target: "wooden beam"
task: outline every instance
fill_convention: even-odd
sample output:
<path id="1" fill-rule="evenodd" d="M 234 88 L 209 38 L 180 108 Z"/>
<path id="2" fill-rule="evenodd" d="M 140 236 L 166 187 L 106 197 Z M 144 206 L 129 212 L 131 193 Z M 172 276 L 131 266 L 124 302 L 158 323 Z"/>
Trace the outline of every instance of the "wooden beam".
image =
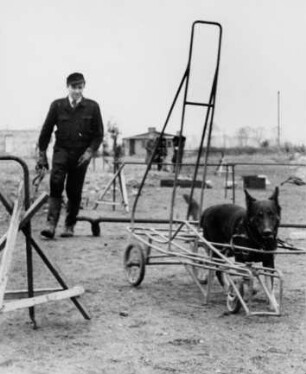
<path id="1" fill-rule="evenodd" d="M 19 230 L 21 230 L 32 218 L 35 214 L 44 204 L 47 200 L 48 198 L 48 194 L 45 192 L 41 194 L 34 202 L 24 214 L 22 221 L 20 223 Z"/>
<path id="2" fill-rule="evenodd" d="M 97 204 L 112 205 L 120 205 L 122 204 L 118 202 L 104 201 L 98 201 L 98 200 L 94 203 Z"/>
<path id="3" fill-rule="evenodd" d="M 4 192 L 0 190 L 0 200 L 3 204 L 7 211 L 11 214 L 13 209 L 13 202 L 3 193 Z"/>
<path id="4" fill-rule="evenodd" d="M 121 190 L 122 198 L 124 207 L 127 213 L 128 212 L 129 212 L 128 196 L 126 187 L 126 183 L 124 175 L 123 170 L 122 171 L 119 175 L 119 179 Z"/>
<path id="5" fill-rule="evenodd" d="M 35 201 L 24 214 L 23 218 L 20 223 L 19 226 L 19 230 L 20 230 L 27 224 L 46 201 L 48 199 L 48 195 L 45 191 L 40 197 L 38 197 Z M 2 197 L 1 200 L 2 202 L 7 201 L 5 205 L 8 211 L 11 212 L 13 208 L 13 204 L 11 207 L 9 200 L 4 200 L 6 199 L 2 193 Z M 0 252 L 4 247 L 6 242 L 7 236 L 7 234 L 4 234 L 0 240 Z M 0 195 L 1 197 L 1 192 Z"/>
<path id="6" fill-rule="evenodd" d="M 28 290 L 8 290 L 5 292 L 4 299 L 6 300 L 10 300 L 20 298 L 27 298 L 29 297 L 28 292 Z M 65 289 L 61 288 L 57 288 L 47 288 L 35 289 L 34 292 L 34 296 L 38 296 L 43 295 L 49 293 L 62 291 Z"/>
<path id="7" fill-rule="evenodd" d="M 7 238 L 7 233 L 6 233 L 1 237 L 0 242 L 0 251 L 4 248 Z"/>
<path id="8" fill-rule="evenodd" d="M 52 301 L 57 301 L 78 296 L 84 293 L 84 288 L 80 286 L 76 286 L 69 289 L 61 291 L 55 292 L 49 294 L 37 296 L 31 298 L 16 300 L 3 304 L 1 312 L 7 312 L 19 309 L 25 308 L 32 307 L 36 305 Z"/>
<path id="9" fill-rule="evenodd" d="M 20 183 L 18 190 L 18 195 L 15 201 L 13 211 L 10 222 L 9 228 L 7 232 L 7 238 L 1 261 L 0 268 L 0 309 L 2 308 L 5 290 L 7 283 L 12 259 L 12 255 L 14 250 L 19 228 L 20 215 L 22 210 L 23 193 L 23 183 Z"/>

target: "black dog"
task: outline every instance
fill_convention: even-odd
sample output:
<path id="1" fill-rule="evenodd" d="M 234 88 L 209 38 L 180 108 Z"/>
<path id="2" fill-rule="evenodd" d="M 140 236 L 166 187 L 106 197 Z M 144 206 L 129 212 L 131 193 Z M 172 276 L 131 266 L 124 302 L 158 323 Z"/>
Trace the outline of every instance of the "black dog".
<path id="1" fill-rule="evenodd" d="M 204 238 L 211 242 L 230 244 L 257 249 L 262 249 L 266 251 L 275 251 L 277 244 L 277 236 L 280 219 L 281 209 L 278 199 L 279 190 L 277 186 L 271 197 L 266 200 L 258 200 L 254 198 L 245 189 L 246 203 L 246 209 L 234 204 L 221 204 L 212 206 L 206 209 L 201 216 L 201 224 Z M 274 255 L 237 251 L 234 254 L 230 248 L 223 251 L 228 255 L 233 255 L 238 262 L 262 262 L 265 267 L 274 268 Z M 199 209 L 198 204 L 192 199 L 190 202 L 188 195 L 184 195 L 184 199 L 189 203 L 189 213 L 195 220 L 199 214 Z"/>
<path id="2" fill-rule="evenodd" d="M 267 200 L 258 200 L 254 198 L 245 189 L 246 205 L 246 209 L 234 204 L 221 204 L 212 206 L 204 210 L 200 218 L 200 224 L 203 230 L 203 235 L 209 242 L 222 243 L 216 246 L 220 251 L 228 256 L 234 256 L 236 261 L 243 262 L 262 262 L 264 267 L 274 268 L 274 254 L 261 253 L 239 250 L 226 247 L 221 247 L 223 243 L 267 251 L 272 251 L 276 250 L 277 244 L 277 235 L 280 222 L 281 210 L 278 199 L 279 190 L 276 186 L 274 193 Z M 195 220 L 199 215 L 199 206 L 192 198 L 191 202 L 187 194 L 183 197 L 189 205 L 188 213 Z M 224 280 L 220 272 L 217 272 L 217 276 L 220 283 L 224 286 Z M 270 286 L 273 291 L 273 281 Z"/>
<path id="3" fill-rule="evenodd" d="M 246 203 L 246 209 L 233 204 L 222 204 L 209 207 L 203 213 L 201 217 L 201 226 L 203 229 L 204 238 L 211 242 L 226 243 L 230 243 L 251 248 L 268 251 L 275 251 L 277 244 L 277 236 L 280 219 L 281 209 L 278 200 L 279 189 L 276 187 L 274 192 L 270 198 L 266 200 L 258 200 L 254 198 L 245 189 Z M 249 252 L 236 251 L 233 253 L 230 251 L 229 255 L 234 255 L 237 261 L 242 262 L 262 262 L 264 266 L 274 268 L 274 255 Z"/>
<path id="4" fill-rule="evenodd" d="M 254 198 L 245 189 L 246 203 L 246 209 L 234 204 L 221 204 L 212 206 L 204 210 L 200 218 L 200 224 L 203 230 L 203 235 L 208 241 L 212 242 L 228 244 L 232 243 L 241 246 L 268 251 L 272 251 L 276 249 L 278 228 L 279 227 L 281 210 L 278 200 L 279 190 L 277 186 L 271 197 L 265 200 L 258 200 Z M 274 268 L 274 259 L 273 255 L 259 254 L 252 254 L 244 255 L 238 252 L 236 260 L 243 262 L 249 261 L 252 262 L 262 262 L 264 266 L 270 267 Z M 184 199 L 189 203 L 189 215 L 196 220 L 199 215 L 199 207 L 195 200 L 190 201 L 188 195 L 183 195 Z M 236 254 L 226 250 L 228 255 L 234 255 Z"/>

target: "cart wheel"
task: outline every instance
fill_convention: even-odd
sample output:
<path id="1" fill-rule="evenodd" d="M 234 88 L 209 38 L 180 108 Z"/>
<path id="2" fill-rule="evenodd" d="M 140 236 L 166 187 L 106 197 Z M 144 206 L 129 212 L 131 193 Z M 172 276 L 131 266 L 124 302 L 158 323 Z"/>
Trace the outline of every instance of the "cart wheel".
<path id="1" fill-rule="evenodd" d="M 95 222 L 97 221 L 91 223 L 91 228 L 93 236 L 97 237 L 100 236 L 100 229 L 99 222 Z"/>
<path id="2" fill-rule="evenodd" d="M 232 285 L 229 285 L 229 289 L 227 295 L 227 302 L 226 300 L 227 309 L 228 309 L 230 313 L 235 314 L 239 312 L 241 308 L 242 305 L 239 299 L 234 290 Z M 241 281 L 238 287 L 238 289 L 243 299 L 244 295 L 244 288 L 243 281 Z"/>
<path id="3" fill-rule="evenodd" d="M 200 283 L 205 285 L 208 281 L 209 271 L 210 270 L 196 266 L 193 266 L 193 270 L 194 274 Z M 198 245 L 198 247 L 193 248 L 193 252 L 196 253 L 201 256 L 208 257 L 209 255 L 209 253 L 207 249 L 200 245 Z M 199 264 L 201 264 L 201 261 L 198 261 Z"/>
<path id="4" fill-rule="evenodd" d="M 144 278 L 145 272 L 145 257 L 142 248 L 139 244 L 129 244 L 125 251 L 124 256 L 124 268 L 127 276 L 128 282 L 132 285 L 136 287 L 141 283 Z"/>

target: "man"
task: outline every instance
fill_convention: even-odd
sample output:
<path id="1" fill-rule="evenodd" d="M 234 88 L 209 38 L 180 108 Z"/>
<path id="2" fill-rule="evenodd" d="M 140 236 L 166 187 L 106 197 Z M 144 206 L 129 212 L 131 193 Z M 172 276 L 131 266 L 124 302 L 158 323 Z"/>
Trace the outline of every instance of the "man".
<path id="1" fill-rule="evenodd" d="M 164 159 L 166 158 L 167 154 L 167 146 L 166 139 L 162 137 L 161 139 L 158 135 L 155 140 L 154 149 L 157 145 L 154 161 L 155 162 L 157 163 L 157 167 L 158 171 L 161 171 L 163 166 Z"/>
<path id="2" fill-rule="evenodd" d="M 154 150 L 155 142 L 154 138 L 152 138 L 150 137 L 146 142 L 145 147 L 146 151 L 146 155 L 145 162 L 147 165 L 150 161 Z"/>
<path id="3" fill-rule="evenodd" d="M 51 105 L 38 140 L 39 156 L 36 168 L 37 170 L 48 169 L 48 162 L 46 152 L 52 133 L 56 125 L 55 138 L 55 143 L 53 152 L 52 167 L 50 178 L 50 193 L 46 227 L 41 231 L 41 235 L 47 238 L 54 238 L 56 227 L 59 219 L 62 200 L 62 194 L 65 186 L 68 200 L 66 210 L 65 227 L 61 237 L 71 237 L 74 233 L 74 227 L 81 202 L 82 190 L 87 168 L 94 153 L 99 147 L 103 139 L 104 132 L 102 119 L 99 106 L 95 101 L 84 98 L 83 93 L 85 82 L 84 76 L 80 73 L 73 73 L 66 78 L 68 97 L 56 100 Z"/>
<path id="4" fill-rule="evenodd" d="M 178 169 L 180 172 L 181 166 L 181 164 L 183 160 L 184 150 L 186 139 L 186 137 L 182 135 L 180 135 L 180 131 L 177 131 L 176 135 L 174 136 L 172 140 L 173 146 L 173 153 L 172 160 L 173 168 L 173 172 L 175 172 L 175 165 L 178 164 Z"/>

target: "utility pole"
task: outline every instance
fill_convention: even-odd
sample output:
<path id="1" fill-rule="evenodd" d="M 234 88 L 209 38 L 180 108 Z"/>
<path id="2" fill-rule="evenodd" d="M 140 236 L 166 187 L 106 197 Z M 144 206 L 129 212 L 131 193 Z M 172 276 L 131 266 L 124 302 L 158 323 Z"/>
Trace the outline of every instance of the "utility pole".
<path id="1" fill-rule="evenodd" d="M 280 91 L 278 91 L 277 94 L 277 145 L 279 150 L 281 145 L 280 143 L 281 125 L 281 106 L 280 95 Z"/>

